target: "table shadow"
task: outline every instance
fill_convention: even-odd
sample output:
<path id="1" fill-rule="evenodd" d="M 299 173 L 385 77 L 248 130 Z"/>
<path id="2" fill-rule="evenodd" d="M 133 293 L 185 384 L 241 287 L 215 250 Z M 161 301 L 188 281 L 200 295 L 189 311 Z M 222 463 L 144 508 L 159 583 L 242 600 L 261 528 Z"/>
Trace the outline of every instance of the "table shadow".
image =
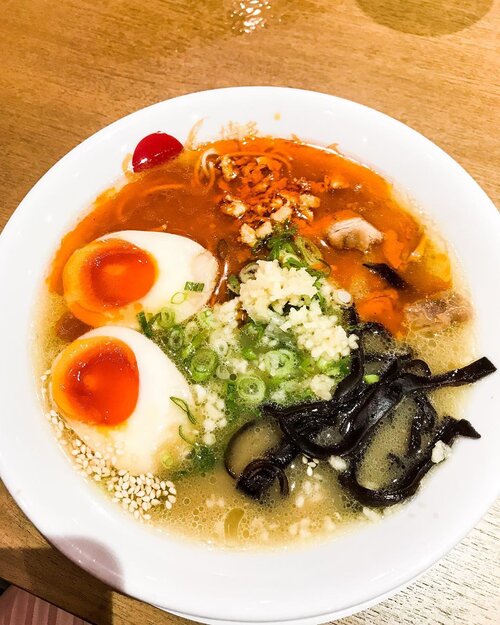
<path id="1" fill-rule="evenodd" d="M 17 566 L 23 566 L 30 579 L 29 592 L 95 625 L 113 625 L 112 588 L 91 575 L 56 549 L 47 547 L 39 549 L 0 549 L 0 561 L 9 560 L 15 562 Z M 120 586 L 121 572 L 119 563 L 106 546 L 83 538 L 68 537 L 64 540 L 79 552 L 86 555 L 84 559 L 98 560 L 112 576 L 116 586 Z M 63 577 L 53 575 L 53 571 L 58 569 L 65 572 Z"/>
<path id="2" fill-rule="evenodd" d="M 364 12 L 375 21 L 394 30 L 424 36 L 437 36 L 454 33 L 469 27 L 484 17 L 493 5 L 493 0 L 355 0 Z"/>

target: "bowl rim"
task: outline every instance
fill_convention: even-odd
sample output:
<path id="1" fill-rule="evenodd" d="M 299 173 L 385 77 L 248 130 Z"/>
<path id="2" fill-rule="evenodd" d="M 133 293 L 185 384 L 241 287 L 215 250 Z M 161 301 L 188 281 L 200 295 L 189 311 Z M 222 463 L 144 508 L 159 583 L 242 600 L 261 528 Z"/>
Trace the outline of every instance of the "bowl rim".
<path id="1" fill-rule="evenodd" d="M 89 156 L 105 142 L 138 118 L 172 103 L 181 106 L 185 103 L 199 103 L 202 110 L 204 100 L 213 98 L 268 97 L 299 98 L 305 102 L 319 99 L 332 106 L 345 106 L 359 114 L 365 114 L 419 144 L 441 162 L 446 169 L 460 177 L 475 196 L 485 219 L 499 227 L 500 218 L 494 206 L 484 192 L 463 168 L 440 148 L 419 133 L 391 117 L 358 103 L 318 92 L 279 87 L 248 86 L 244 87 L 231 87 L 188 94 L 156 103 L 127 115 L 98 131 L 70 151 L 45 173 L 23 199 L 0 235 L 0 267 L 9 259 L 9 246 L 23 224 L 26 216 L 36 202 L 36 197 L 45 186 L 53 184 L 64 169 L 71 166 L 72 162 Z M 61 551 L 89 572 L 121 591 L 155 604 L 158 596 L 150 593 L 144 588 L 130 587 L 94 555 L 88 556 L 76 542 L 63 539 L 55 533 L 52 524 L 42 517 L 39 505 L 34 505 L 34 500 L 19 491 L 14 472 L 10 470 L 11 454 L 6 454 L 6 448 L 0 441 L 0 474 L 7 488 L 23 511 L 49 540 Z M 468 513 L 467 522 L 458 524 L 441 543 L 441 547 L 407 568 L 405 574 L 397 576 L 397 583 L 381 592 L 375 591 L 362 602 L 364 606 L 376 602 L 381 595 L 388 596 L 419 575 L 440 558 L 472 528 L 498 495 L 500 488 L 492 482 L 494 488 L 482 489 L 482 504 Z M 295 618 L 290 618 L 290 612 L 274 608 L 272 619 L 263 618 L 261 610 L 254 613 L 253 622 L 305 621 L 312 618 L 316 623 L 337 614 L 344 616 L 355 611 L 362 604 L 358 602 L 339 609 L 322 611 L 317 613 L 303 612 Z M 220 607 L 204 612 L 199 607 L 194 611 L 189 610 L 192 603 L 185 600 L 176 603 L 170 596 L 170 604 L 163 606 L 191 618 L 205 618 L 226 621 L 240 620 L 235 617 L 234 609 L 226 610 Z M 95 189 L 94 198 L 101 189 Z M 256 557 L 261 558 L 263 552 L 259 552 Z M 277 551 L 271 553 L 280 554 L 285 552 Z M 318 548 L 306 548 L 311 551 Z"/>

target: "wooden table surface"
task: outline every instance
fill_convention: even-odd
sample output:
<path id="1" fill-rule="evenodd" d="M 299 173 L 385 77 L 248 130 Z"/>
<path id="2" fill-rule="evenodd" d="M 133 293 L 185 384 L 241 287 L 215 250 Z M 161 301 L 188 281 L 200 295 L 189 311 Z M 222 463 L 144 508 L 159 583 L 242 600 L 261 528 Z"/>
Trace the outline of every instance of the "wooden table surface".
<path id="1" fill-rule="evenodd" d="M 86 0 L 3 0 L 0 27 L 0 186 L 0 227 L 4 224 L 26 192 L 53 163 L 84 138 L 110 122 L 145 105 L 191 91 L 240 84 L 283 85 L 318 90 L 362 102 L 406 122 L 445 149 L 473 175 L 495 202 L 499 199 L 499 61 L 500 3 L 490 0 L 150 0 L 143 2 L 116 0 L 93 2 Z M 385 624 L 499 625 L 500 621 L 500 504 L 496 504 L 476 529 L 440 563 L 407 589 L 374 608 L 341 621 L 342 625 Z M 110 590 L 54 551 L 26 519 L 0 483 L 0 576 L 99 625 L 157 625 L 182 621 Z"/>

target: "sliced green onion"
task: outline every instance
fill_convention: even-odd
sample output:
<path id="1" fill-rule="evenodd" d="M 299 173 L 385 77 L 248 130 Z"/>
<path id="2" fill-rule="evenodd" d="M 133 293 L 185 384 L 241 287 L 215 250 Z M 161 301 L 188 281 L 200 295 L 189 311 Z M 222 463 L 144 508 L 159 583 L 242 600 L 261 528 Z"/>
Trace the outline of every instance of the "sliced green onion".
<path id="1" fill-rule="evenodd" d="M 241 332 L 242 336 L 246 339 L 253 344 L 257 343 L 262 337 L 264 333 L 265 327 L 252 321 L 249 321 L 242 327 Z"/>
<path id="2" fill-rule="evenodd" d="M 230 372 L 228 368 L 225 364 L 220 364 L 216 369 L 215 373 L 216 377 L 222 380 L 228 380 L 230 376 Z"/>
<path id="3" fill-rule="evenodd" d="M 189 367 L 191 376 L 195 382 L 203 382 L 210 378 L 214 373 L 218 365 L 218 357 L 215 351 L 206 348 L 202 348 L 196 352 L 191 361 Z"/>
<path id="4" fill-rule="evenodd" d="M 137 318 L 141 331 L 146 337 L 151 338 L 152 338 L 153 334 L 151 326 L 144 312 L 142 311 L 137 314 Z"/>
<path id="5" fill-rule="evenodd" d="M 296 354 L 290 350 L 284 349 L 277 349 L 266 353 L 263 357 L 262 361 L 266 371 L 267 371 L 272 378 L 284 379 L 290 377 L 296 369 L 298 362 Z"/>
<path id="6" fill-rule="evenodd" d="M 266 390 L 266 385 L 262 379 L 255 375 L 248 374 L 238 375 L 236 381 L 236 393 L 243 402 L 250 404 L 258 404 L 262 402 L 265 396 Z"/>
<path id="7" fill-rule="evenodd" d="M 240 291 L 240 282 L 237 276 L 233 274 L 232 274 L 228 276 L 227 281 L 227 286 L 228 290 L 236 294 L 237 295 L 239 295 Z"/>
<path id="8" fill-rule="evenodd" d="M 305 355 L 301 355 L 299 362 L 300 362 L 300 367 L 305 373 L 312 374 L 315 370 L 316 368 L 314 359 L 309 355 L 307 354 L 303 354 Z"/>
<path id="9" fill-rule="evenodd" d="M 295 239 L 295 245 L 298 251 L 304 260 L 308 265 L 313 265 L 323 260 L 322 254 L 318 247 L 311 241 L 301 236 L 297 236 Z"/>
<path id="10" fill-rule="evenodd" d="M 340 375 L 342 376 L 346 376 L 350 371 L 350 358 L 351 357 L 348 356 L 341 358 L 339 362 Z"/>
<path id="11" fill-rule="evenodd" d="M 270 249 L 272 250 L 268 256 L 268 260 L 280 260 L 281 255 L 285 253 L 295 253 L 295 250 L 290 240 L 283 240 L 273 245 Z"/>
<path id="12" fill-rule="evenodd" d="M 322 293 L 319 290 L 314 297 L 318 302 L 322 311 L 325 312 L 326 306 L 326 300 Z"/>
<path id="13" fill-rule="evenodd" d="M 194 469 L 202 473 L 210 472 L 214 468 L 217 459 L 214 451 L 209 447 L 197 443 L 193 448 L 188 457 L 188 458 L 192 463 Z"/>
<path id="14" fill-rule="evenodd" d="M 184 327 L 184 334 L 186 338 L 188 341 L 192 339 L 199 331 L 199 327 L 196 321 L 192 320 L 191 319 Z"/>
<path id="15" fill-rule="evenodd" d="M 172 304 L 176 304 L 177 305 L 183 303 L 186 299 L 186 293 L 184 292 L 177 292 L 172 295 L 171 300 L 170 300 Z"/>
<path id="16" fill-rule="evenodd" d="M 195 347 L 191 343 L 187 343 L 183 348 L 180 353 L 180 357 L 183 361 L 187 361 L 193 355 L 195 351 Z"/>
<path id="17" fill-rule="evenodd" d="M 321 372 L 330 377 L 339 377 L 341 372 L 340 367 L 338 361 L 330 361 L 323 363 L 319 364 L 319 368 Z"/>
<path id="18" fill-rule="evenodd" d="M 184 412 L 191 423 L 195 424 L 196 423 L 196 419 L 192 413 L 186 401 L 181 398 L 172 396 L 171 395 L 170 400 Z"/>
<path id="19" fill-rule="evenodd" d="M 288 252 L 295 252 L 294 248 L 292 244 L 292 240 L 297 231 L 297 226 L 292 225 L 290 221 L 286 221 L 284 224 L 275 226 L 272 234 L 266 241 L 266 246 L 269 251 L 268 260 L 274 260 L 279 259 L 281 253 L 285 251 Z"/>
<path id="20" fill-rule="evenodd" d="M 208 332 L 205 330 L 203 330 L 194 335 L 191 340 L 191 344 L 196 348 L 200 347 L 206 340 L 208 336 Z"/>
<path id="21" fill-rule="evenodd" d="M 184 334 L 182 328 L 178 326 L 174 326 L 169 332 L 167 339 L 167 346 L 173 351 L 177 351 L 181 349 L 184 343 Z"/>
<path id="22" fill-rule="evenodd" d="M 242 283 L 248 282 L 247 281 L 254 278 L 259 266 L 257 262 L 252 262 L 243 267 L 239 274 L 239 278 Z"/>
<path id="23" fill-rule="evenodd" d="M 202 282 L 189 282 L 189 281 L 185 283 L 184 291 L 198 292 L 202 292 L 204 288 L 205 284 Z"/>
<path id="24" fill-rule="evenodd" d="M 187 443 L 191 445 L 195 444 L 197 439 L 197 435 L 196 431 L 186 431 L 182 424 L 179 427 L 178 432 L 180 437 Z"/>
<path id="25" fill-rule="evenodd" d="M 224 357 L 228 353 L 229 349 L 229 345 L 227 341 L 221 336 L 217 336 L 213 334 L 210 338 L 210 345 L 212 348 L 219 356 Z"/>
<path id="26" fill-rule="evenodd" d="M 156 317 L 155 321 L 162 329 L 167 330 L 173 326 L 175 322 L 175 312 L 168 308 L 162 308 L 159 313 Z"/>
<path id="27" fill-rule="evenodd" d="M 368 375 L 364 375 L 364 381 L 368 384 L 373 384 L 379 382 L 380 378 L 380 376 L 376 374 L 366 374 Z"/>
<path id="28" fill-rule="evenodd" d="M 296 254 L 285 251 L 281 251 L 279 257 L 280 264 L 284 267 L 291 268 L 302 268 L 306 266 L 304 262 Z"/>
<path id="29" fill-rule="evenodd" d="M 292 334 L 288 332 L 282 330 L 277 326 L 273 324 L 269 324 L 265 330 L 264 335 L 261 342 L 269 347 L 273 347 L 279 345 L 283 347 L 290 348 L 295 348 L 295 340 Z"/>
<path id="30" fill-rule="evenodd" d="M 253 348 L 249 347 L 246 347 L 241 350 L 242 355 L 245 359 L 250 361 L 258 359 L 257 358 L 257 354 Z"/>
<path id="31" fill-rule="evenodd" d="M 349 371 L 349 358 L 347 357 L 339 360 L 328 360 L 321 358 L 318 362 L 318 367 L 321 372 L 330 377 L 342 377 L 346 375 Z"/>
<path id="32" fill-rule="evenodd" d="M 209 327 L 212 325 L 213 317 L 213 313 L 211 309 L 207 309 L 200 311 L 196 316 L 200 324 L 204 327 Z"/>
<path id="33" fill-rule="evenodd" d="M 174 463 L 174 461 L 172 457 L 169 453 L 165 453 L 162 457 L 161 459 L 161 463 L 165 469 L 171 469 Z"/>

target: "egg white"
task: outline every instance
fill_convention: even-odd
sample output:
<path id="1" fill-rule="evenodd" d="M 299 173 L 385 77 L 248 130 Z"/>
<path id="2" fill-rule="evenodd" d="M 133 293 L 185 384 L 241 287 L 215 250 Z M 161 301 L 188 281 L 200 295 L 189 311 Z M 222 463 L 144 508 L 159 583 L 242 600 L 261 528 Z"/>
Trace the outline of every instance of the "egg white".
<path id="1" fill-rule="evenodd" d="M 120 310 L 120 316 L 113 323 L 137 328 L 137 309 L 155 313 L 166 306 L 175 312 L 176 322 L 181 322 L 198 312 L 208 301 L 215 287 L 218 271 L 218 263 L 214 256 L 200 244 L 186 237 L 169 233 L 127 230 L 104 235 L 100 240 L 119 239 L 126 241 L 149 253 L 156 260 L 157 274 L 154 285 L 144 296 Z M 186 282 L 197 282 L 205 284 L 202 292 L 185 291 Z M 181 292 L 185 298 L 181 303 L 172 303 L 172 296 Z"/>
<path id="2" fill-rule="evenodd" d="M 99 426 L 87 424 L 63 415 L 68 424 L 82 440 L 93 450 L 99 452 L 117 468 L 129 471 L 135 475 L 148 472 L 155 473 L 160 466 L 162 459 L 167 454 L 174 463 L 179 463 L 189 451 L 189 447 L 179 435 L 179 426 L 190 427 L 186 414 L 170 400 L 171 396 L 178 397 L 192 405 L 192 396 L 187 381 L 171 361 L 156 344 L 133 329 L 114 326 L 105 326 L 90 331 L 79 338 L 102 337 L 115 338 L 127 344 L 134 354 L 137 362 L 139 377 L 139 388 L 137 404 L 129 418 L 124 422 L 115 426 Z"/>

